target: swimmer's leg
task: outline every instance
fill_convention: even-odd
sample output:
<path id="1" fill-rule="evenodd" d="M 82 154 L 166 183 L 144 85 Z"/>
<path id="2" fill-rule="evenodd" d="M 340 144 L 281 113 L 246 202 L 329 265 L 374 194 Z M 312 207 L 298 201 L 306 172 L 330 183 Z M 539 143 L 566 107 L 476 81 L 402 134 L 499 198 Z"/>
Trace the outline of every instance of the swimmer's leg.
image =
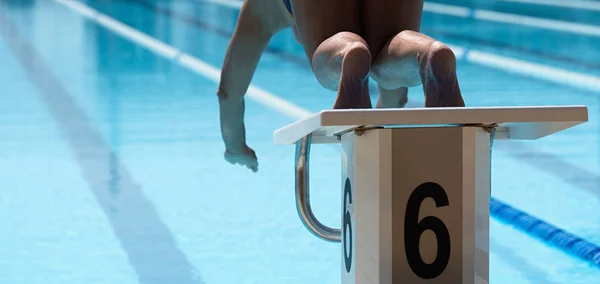
<path id="1" fill-rule="evenodd" d="M 423 84 L 426 107 L 450 107 L 465 106 L 459 86 L 456 71 L 456 60 L 453 52 L 449 47 L 423 34 L 413 31 L 406 30 L 393 37 L 382 49 L 374 60 L 372 71 L 372 76 L 379 84 L 388 89 L 394 89 L 405 86 L 411 87 Z"/>
<path id="2" fill-rule="evenodd" d="M 385 89 L 392 90 L 401 87 L 409 87 L 423 84 L 425 95 L 425 105 L 430 107 L 441 106 L 465 106 L 459 88 L 456 73 L 456 63 L 454 55 L 448 47 L 425 35 L 419 33 L 423 4 L 423 0 L 370 0 L 364 2 L 362 13 L 364 32 L 364 37 L 367 42 L 374 57 L 370 75 Z"/>
<path id="3" fill-rule="evenodd" d="M 371 55 L 366 44 L 362 38 L 355 34 L 347 32 L 340 32 L 325 40 L 316 50 L 312 58 L 312 67 L 315 75 L 322 86 L 328 89 L 339 92 L 334 105 L 334 109 L 353 108 L 372 108 L 368 88 L 368 77 L 371 64 Z"/>
<path id="4" fill-rule="evenodd" d="M 333 108 L 372 108 L 368 88 L 368 77 L 372 58 L 368 46 L 360 35 L 360 6 L 357 0 L 301 0 L 292 2 L 296 23 L 297 33 L 311 62 L 312 69 L 318 81 L 324 88 L 339 92 Z"/>

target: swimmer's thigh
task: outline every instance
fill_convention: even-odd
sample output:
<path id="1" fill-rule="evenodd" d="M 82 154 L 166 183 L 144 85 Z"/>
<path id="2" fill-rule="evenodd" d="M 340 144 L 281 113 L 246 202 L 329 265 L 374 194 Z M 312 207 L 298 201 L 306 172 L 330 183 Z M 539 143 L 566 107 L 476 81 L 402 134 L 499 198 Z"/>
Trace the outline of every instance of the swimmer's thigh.
<path id="1" fill-rule="evenodd" d="M 363 2 L 362 14 L 363 22 L 362 20 L 363 36 L 369 46 L 373 58 L 375 58 L 387 42 L 403 30 L 408 30 L 419 31 L 421 21 L 423 4 L 423 0 L 367 0 Z"/>
<path id="2" fill-rule="evenodd" d="M 323 41 L 340 32 L 350 32 L 361 35 L 361 13 L 360 0 L 291 0 L 292 7 L 296 23 L 296 27 L 300 42 L 302 43 L 308 58 L 310 62 L 314 53 L 317 48 Z"/>

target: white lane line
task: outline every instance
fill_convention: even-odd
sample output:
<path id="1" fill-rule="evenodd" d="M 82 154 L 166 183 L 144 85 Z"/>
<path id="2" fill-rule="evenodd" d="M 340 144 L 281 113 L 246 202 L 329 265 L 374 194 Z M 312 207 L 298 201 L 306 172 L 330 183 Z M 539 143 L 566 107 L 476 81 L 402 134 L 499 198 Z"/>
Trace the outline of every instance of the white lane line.
<path id="1" fill-rule="evenodd" d="M 600 26 L 580 23 L 573 23 L 565 21 L 555 20 L 508 13 L 497 12 L 489 10 L 477 9 L 452 5 L 428 2 L 424 2 L 423 12 L 447 15 L 465 18 L 473 18 L 481 20 L 509 24 L 533 27 L 537 28 L 564 32 L 590 36 L 595 36 L 600 37 Z M 240 9 L 242 5 L 242 1 L 226 0 L 195 0 L 201 2 L 205 2 L 228 7 L 235 9 Z M 526 1 L 524 0 L 505 0 L 508 1 Z"/>
<path id="2" fill-rule="evenodd" d="M 578 9 L 592 11 L 600 11 L 600 2 L 596 1 L 580 0 L 499 0 L 499 1 L 519 3 L 546 6 L 550 6 L 566 8 Z"/>
<path id="3" fill-rule="evenodd" d="M 59 3 L 62 4 L 83 16 L 116 33 L 129 40 L 147 48 L 155 53 L 176 63 L 216 83 L 220 82 L 220 69 L 192 56 L 182 52 L 176 48 L 147 35 L 108 16 L 97 11 L 82 3 L 72 0 L 55 0 Z M 246 96 L 266 106 L 283 113 L 295 119 L 300 119 L 305 117 L 311 115 L 310 111 L 293 104 L 273 94 L 254 85 L 250 85 Z"/>
<path id="4" fill-rule="evenodd" d="M 73 0 L 54 0 L 87 18 L 133 42 L 145 47 L 157 54 L 174 62 L 216 83 L 220 80 L 220 69 L 190 55 L 182 52 L 176 48 L 147 35 L 83 4 Z M 507 57 L 475 50 L 470 50 L 460 46 L 451 46 L 458 59 L 463 59 L 473 63 L 522 75 L 562 84 L 596 92 L 600 92 L 600 78 L 579 73 L 528 62 Z M 256 86 L 250 85 L 247 93 L 248 97 L 276 111 L 293 119 L 301 119 L 311 115 L 311 112 Z"/>
<path id="5" fill-rule="evenodd" d="M 434 3 L 429 2 L 425 2 L 423 7 L 423 11 L 437 14 L 441 14 L 454 16 L 466 18 L 472 14 L 472 9 L 464 7 L 450 5 Z"/>
<path id="6" fill-rule="evenodd" d="M 468 50 L 463 47 L 451 45 L 456 57 L 475 64 L 552 82 L 575 87 L 596 92 L 600 92 L 600 78 L 594 76 L 571 71 L 526 61 L 475 50 Z M 495 12 L 483 10 L 477 10 L 456 6 L 426 2 L 423 9 L 430 12 L 462 17 L 471 17 L 509 23 L 550 28 L 557 30 L 572 31 L 579 33 L 586 33 L 600 36 L 600 27 L 589 26 L 558 21 Z M 241 2 L 232 0 L 197 0 L 203 2 L 208 2 L 238 9 L 241 7 Z"/>
<path id="7" fill-rule="evenodd" d="M 534 17 L 512 14 L 498 12 L 485 10 L 474 10 L 473 15 L 474 18 L 482 20 L 497 22 L 509 24 L 515 24 L 519 25 L 551 30 L 571 33 L 590 36 L 600 37 L 600 26 L 562 21 L 558 20 L 553 20 Z"/>
<path id="8" fill-rule="evenodd" d="M 474 50 L 466 50 L 466 60 L 473 63 L 498 69 L 508 72 L 530 77 L 542 80 L 600 93 L 600 78 L 595 76 L 589 75 L 548 66 L 507 57 L 485 52 Z"/>

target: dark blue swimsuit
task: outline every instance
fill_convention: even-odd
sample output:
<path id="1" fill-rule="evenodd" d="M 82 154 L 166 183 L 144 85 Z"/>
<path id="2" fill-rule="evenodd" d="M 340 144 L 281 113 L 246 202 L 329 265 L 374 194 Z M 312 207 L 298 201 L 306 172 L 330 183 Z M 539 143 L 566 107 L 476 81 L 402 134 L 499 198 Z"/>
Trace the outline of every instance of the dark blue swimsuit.
<path id="1" fill-rule="evenodd" d="M 284 3 L 287 9 L 292 16 L 293 16 L 292 6 L 291 5 L 290 0 L 283 0 Z"/>

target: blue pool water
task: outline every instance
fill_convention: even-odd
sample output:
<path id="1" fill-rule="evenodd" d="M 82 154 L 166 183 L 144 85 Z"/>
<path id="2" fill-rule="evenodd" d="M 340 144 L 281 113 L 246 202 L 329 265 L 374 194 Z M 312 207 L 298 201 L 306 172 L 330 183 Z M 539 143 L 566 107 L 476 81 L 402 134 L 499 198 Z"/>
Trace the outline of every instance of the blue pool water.
<path id="1" fill-rule="evenodd" d="M 293 192 L 293 147 L 273 146 L 272 132 L 296 119 L 254 100 L 247 100 L 248 143 L 257 151 L 261 168 L 257 174 L 225 163 L 222 157 L 223 147 L 219 131 L 216 84 L 210 76 L 184 67 L 54 0 L 0 0 L 0 261 L 0 284 L 106 283 L 219 283 L 340 283 L 340 245 L 323 242 L 309 234 L 297 219 Z M 589 109 L 589 123 L 537 141 L 515 142 L 497 141 L 493 155 L 492 194 L 496 199 L 600 246 L 600 83 L 600 34 L 600 11 L 503 1 L 438 0 L 434 3 L 465 7 L 472 15 L 463 17 L 426 10 L 421 31 L 465 50 L 459 61 L 459 77 L 466 102 L 471 106 L 586 105 Z M 83 4 L 219 69 L 239 11 L 230 2 L 163 0 L 87 0 Z M 491 222 L 490 282 L 519 284 L 598 283 L 600 269 L 493 218 Z M 310 71 L 300 46 L 294 41 L 290 29 L 276 35 L 261 60 L 252 84 L 312 112 L 331 107 L 335 94 L 320 87 Z M 311 155 L 314 212 L 327 224 L 338 227 L 340 210 L 340 181 L 336 177 L 341 166 L 336 148 L 315 145 Z M 474 16 L 475 9 L 561 21 L 554 30 L 515 22 L 507 23 Z M 544 68 L 510 70 L 497 63 L 473 60 L 474 51 L 537 65 Z M 423 91 L 411 88 L 408 107 L 421 106 Z M 575 23 L 591 26 L 592 33 L 560 28 Z M 572 73 L 551 73 L 552 67 Z"/>

